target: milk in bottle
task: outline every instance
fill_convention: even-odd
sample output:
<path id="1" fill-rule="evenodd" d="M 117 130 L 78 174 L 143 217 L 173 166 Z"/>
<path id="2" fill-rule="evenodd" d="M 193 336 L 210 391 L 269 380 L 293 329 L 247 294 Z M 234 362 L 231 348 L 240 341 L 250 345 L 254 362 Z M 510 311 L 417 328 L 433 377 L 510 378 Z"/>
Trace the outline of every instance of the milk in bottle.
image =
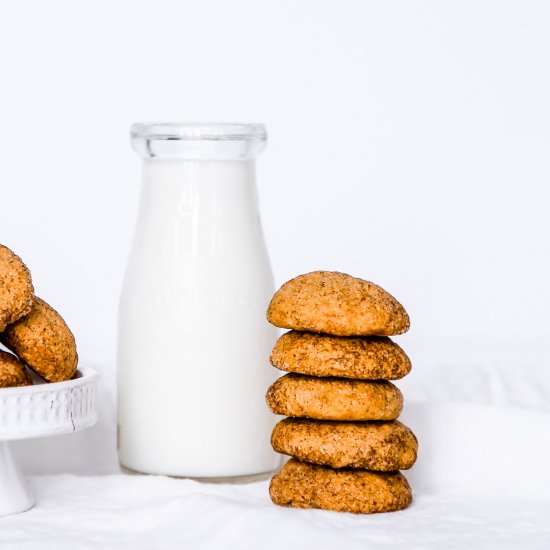
<path id="1" fill-rule="evenodd" d="M 274 418 L 265 405 L 264 394 L 275 376 L 267 362 L 277 332 L 265 320 L 265 310 L 274 291 L 272 273 L 259 219 L 254 160 L 265 147 L 266 133 L 263 125 L 213 124 L 139 124 L 132 127 L 132 146 L 143 157 L 143 175 L 139 213 L 120 302 L 118 336 L 118 440 L 120 465 L 138 472 L 202 478 L 222 478 L 253 475 L 275 470 L 280 458 L 272 451 L 269 440 Z"/>

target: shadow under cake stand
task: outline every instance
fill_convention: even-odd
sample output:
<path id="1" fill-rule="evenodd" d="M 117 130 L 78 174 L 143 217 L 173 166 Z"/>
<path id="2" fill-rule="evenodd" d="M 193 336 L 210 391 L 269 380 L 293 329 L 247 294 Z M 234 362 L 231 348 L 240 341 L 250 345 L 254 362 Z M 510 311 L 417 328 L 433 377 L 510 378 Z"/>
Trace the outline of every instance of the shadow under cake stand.
<path id="1" fill-rule="evenodd" d="M 56 383 L 34 383 L 36 385 L 11 388 L 0 388 L 0 517 L 26 511 L 34 505 L 34 500 L 28 488 L 25 480 L 10 450 L 10 441 L 66 434 L 82 430 L 95 424 L 97 420 L 96 393 L 98 374 L 90 368 L 79 368 L 75 378 L 68 381 Z"/>

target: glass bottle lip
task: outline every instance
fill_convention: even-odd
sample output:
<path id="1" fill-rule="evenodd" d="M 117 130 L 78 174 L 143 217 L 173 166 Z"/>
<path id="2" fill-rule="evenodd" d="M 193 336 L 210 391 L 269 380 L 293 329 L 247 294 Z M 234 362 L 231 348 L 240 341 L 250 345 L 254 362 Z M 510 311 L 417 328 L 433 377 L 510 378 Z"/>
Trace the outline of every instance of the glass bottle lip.
<path id="1" fill-rule="evenodd" d="M 200 160 L 248 160 L 256 158 L 265 148 L 267 141 L 267 130 L 263 124 L 220 123 L 170 123 L 154 122 L 152 123 L 136 123 L 131 126 L 130 136 L 133 149 L 145 159 Z"/>
<path id="2" fill-rule="evenodd" d="M 151 122 L 149 123 L 136 123 L 131 126 L 130 135 L 132 139 L 177 140 L 267 140 L 267 131 L 265 125 L 258 123 L 201 123 Z"/>

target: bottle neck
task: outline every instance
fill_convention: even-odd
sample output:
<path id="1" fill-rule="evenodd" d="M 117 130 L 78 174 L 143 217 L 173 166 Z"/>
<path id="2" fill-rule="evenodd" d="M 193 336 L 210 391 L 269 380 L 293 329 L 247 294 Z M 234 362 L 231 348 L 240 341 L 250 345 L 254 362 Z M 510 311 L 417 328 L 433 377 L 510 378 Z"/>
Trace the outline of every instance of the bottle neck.
<path id="1" fill-rule="evenodd" d="M 257 203 L 255 167 L 255 161 L 251 160 L 243 161 L 176 160 L 144 159 L 143 166 L 142 207 L 150 212 L 155 211 L 167 218 L 181 217 L 192 213 L 195 217 L 199 212 L 202 217 L 227 221 L 229 215 L 234 219 L 240 217 L 244 219 L 250 216 L 257 216 Z"/>
<path id="2" fill-rule="evenodd" d="M 255 162 L 251 160 L 232 161 L 228 160 L 174 160 L 144 159 L 143 164 L 143 180 L 146 185 L 159 187 L 158 193 L 162 192 L 164 186 L 169 188 L 174 187 L 196 186 L 207 189 L 213 186 L 215 187 L 220 185 L 233 186 L 253 185 L 255 181 Z"/>

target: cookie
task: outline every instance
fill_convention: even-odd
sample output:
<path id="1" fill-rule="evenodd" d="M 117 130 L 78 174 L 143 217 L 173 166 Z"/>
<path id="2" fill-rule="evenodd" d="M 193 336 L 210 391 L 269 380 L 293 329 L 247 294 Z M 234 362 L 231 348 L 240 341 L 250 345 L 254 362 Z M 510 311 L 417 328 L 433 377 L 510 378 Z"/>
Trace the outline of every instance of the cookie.
<path id="1" fill-rule="evenodd" d="M 0 388 L 23 386 L 32 385 L 32 381 L 23 364 L 17 358 L 10 354 L 1 350 L 0 351 Z"/>
<path id="2" fill-rule="evenodd" d="M 21 259 L 6 247 L 0 244 L 0 333 L 6 328 L 6 326 L 16 321 L 23 316 L 29 313 L 32 305 L 34 291 L 31 278 L 30 272 Z"/>
<path id="3" fill-rule="evenodd" d="M 410 429 L 398 421 L 382 422 L 336 422 L 288 418 L 279 422 L 273 429 L 271 441 L 274 451 L 308 462 L 338 468 L 363 468 L 375 471 L 390 471 L 408 469 L 414 464 L 417 456 L 417 440 Z"/>
<path id="4" fill-rule="evenodd" d="M 51 306 L 36 296 L 29 314 L 8 327 L 0 336 L 0 342 L 12 351 L 34 371 L 49 382 L 57 382 L 71 379 L 76 372 L 78 360 L 74 336 L 60 315 Z"/>
<path id="5" fill-rule="evenodd" d="M 303 417 L 322 420 L 362 421 L 367 420 L 393 420 L 398 417 L 402 409 L 403 397 L 399 389 L 388 381 L 373 381 L 351 380 L 339 378 L 323 378 L 313 377 L 296 374 L 288 374 L 274 382 L 267 391 L 266 400 L 269 407 L 273 413 L 291 417 Z"/>
<path id="6" fill-rule="evenodd" d="M 399 346 L 387 337 L 364 337 L 358 338 L 333 336 L 303 332 L 291 331 L 284 334 L 277 340 L 270 357 L 271 364 L 280 370 L 315 376 L 329 376 L 373 380 L 377 379 L 394 380 L 402 378 L 411 371 L 411 361 Z"/>
<path id="7" fill-rule="evenodd" d="M 392 296 L 378 285 L 343 273 L 323 271 L 316 271 L 295 278 L 287 282 L 275 293 L 268 307 L 267 318 L 269 322 L 278 327 L 304 331 L 324 333 L 341 336 L 363 336 L 374 335 L 387 336 L 401 334 L 407 331 L 410 323 L 408 314 L 400 303 Z"/>
<path id="8" fill-rule="evenodd" d="M 271 480 L 269 490 L 272 501 L 277 505 L 301 508 L 311 508 L 364 514 L 402 510 L 412 503 L 412 493 L 408 482 L 400 472 L 377 473 L 364 470 L 336 469 L 304 463 L 291 458 Z"/>

